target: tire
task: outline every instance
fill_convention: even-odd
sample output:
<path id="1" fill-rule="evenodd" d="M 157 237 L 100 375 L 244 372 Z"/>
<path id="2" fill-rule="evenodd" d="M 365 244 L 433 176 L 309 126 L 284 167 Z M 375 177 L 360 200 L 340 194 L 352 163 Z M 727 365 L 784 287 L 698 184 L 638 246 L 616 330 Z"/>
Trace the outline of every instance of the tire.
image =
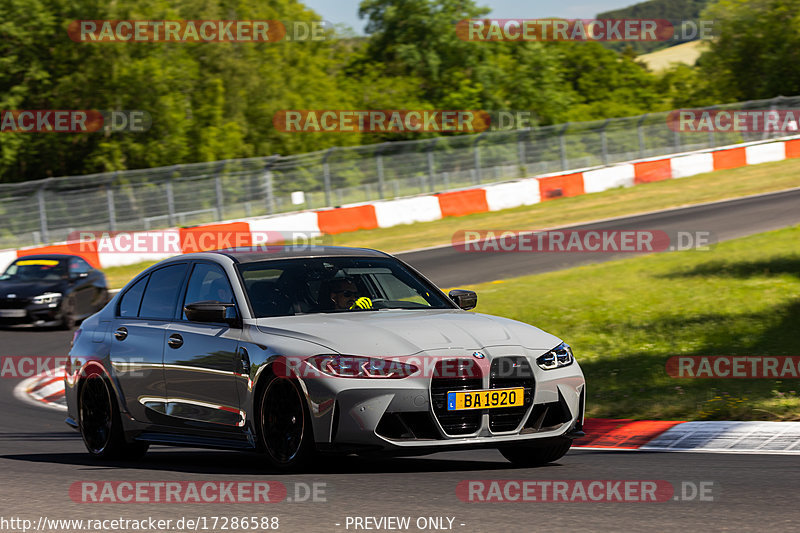
<path id="1" fill-rule="evenodd" d="M 95 371 L 83 380 L 79 394 L 79 429 L 88 452 L 94 457 L 104 459 L 137 459 L 142 457 L 148 449 L 148 444 L 139 442 L 129 443 L 125 441 L 120 415 L 114 395 L 108 382 L 100 373 Z"/>
<path id="2" fill-rule="evenodd" d="M 571 447 L 572 441 L 567 439 L 543 446 L 511 446 L 499 448 L 500 453 L 515 466 L 522 467 L 535 467 L 556 461 L 564 456 Z"/>
<path id="3" fill-rule="evenodd" d="M 61 306 L 61 317 L 60 328 L 64 330 L 71 330 L 75 328 L 77 322 L 75 318 L 75 307 L 73 299 L 65 299 Z"/>
<path id="4" fill-rule="evenodd" d="M 296 380 L 272 375 L 259 398 L 258 431 L 259 445 L 269 465 L 280 472 L 295 472 L 305 469 L 312 463 L 315 453 L 313 432 L 305 395 Z"/>

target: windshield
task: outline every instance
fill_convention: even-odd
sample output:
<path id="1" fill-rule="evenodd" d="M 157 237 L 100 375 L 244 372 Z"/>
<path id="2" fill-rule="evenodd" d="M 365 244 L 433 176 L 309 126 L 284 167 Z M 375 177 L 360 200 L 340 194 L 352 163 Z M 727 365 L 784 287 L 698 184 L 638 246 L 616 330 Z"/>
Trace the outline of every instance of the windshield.
<path id="1" fill-rule="evenodd" d="M 432 286 L 392 258 L 329 257 L 325 258 L 293 259 L 242 264 L 238 265 L 255 317 L 287 316 L 295 314 L 341 312 L 374 311 L 385 309 L 453 309 L 453 305 Z"/>
<path id="2" fill-rule="evenodd" d="M 40 281 L 59 280 L 64 278 L 67 274 L 66 261 L 55 259 L 20 259 L 10 265 L 2 276 L 0 276 L 0 280 L 23 281 Z"/>

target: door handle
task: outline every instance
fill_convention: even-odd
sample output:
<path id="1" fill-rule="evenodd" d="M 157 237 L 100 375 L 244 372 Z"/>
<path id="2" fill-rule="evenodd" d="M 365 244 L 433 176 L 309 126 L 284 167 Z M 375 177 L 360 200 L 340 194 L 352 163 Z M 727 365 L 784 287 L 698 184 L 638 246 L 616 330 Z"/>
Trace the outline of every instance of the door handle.
<path id="1" fill-rule="evenodd" d="M 168 339 L 167 343 L 171 348 L 176 349 L 181 347 L 183 343 L 183 337 L 179 334 L 176 333 L 171 335 Z"/>
<path id="2" fill-rule="evenodd" d="M 241 365 L 241 371 L 243 376 L 249 376 L 251 368 L 251 364 L 247 350 L 243 347 L 239 347 L 239 354 Z"/>
<path id="3" fill-rule="evenodd" d="M 128 334 L 128 330 L 124 327 L 120 327 L 114 332 L 114 336 L 117 340 L 122 341 L 126 338 Z"/>

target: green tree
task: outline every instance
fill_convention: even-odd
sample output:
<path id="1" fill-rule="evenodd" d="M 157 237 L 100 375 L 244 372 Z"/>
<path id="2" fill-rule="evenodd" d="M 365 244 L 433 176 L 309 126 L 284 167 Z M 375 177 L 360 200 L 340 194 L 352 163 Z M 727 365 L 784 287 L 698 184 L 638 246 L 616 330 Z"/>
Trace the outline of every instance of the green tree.
<path id="1" fill-rule="evenodd" d="M 779 95 L 794 95 L 800 93 L 800 71 L 796 68 L 800 61 L 800 0 L 722 0 L 708 7 L 702 18 L 713 20 L 716 37 L 711 41 L 709 50 L 702 55 L 698 63 L 701 75 L 705 78 L 713 81 L 714 95 L 720 100 L 729 102 L 753 99 L 770 98 Z"/>

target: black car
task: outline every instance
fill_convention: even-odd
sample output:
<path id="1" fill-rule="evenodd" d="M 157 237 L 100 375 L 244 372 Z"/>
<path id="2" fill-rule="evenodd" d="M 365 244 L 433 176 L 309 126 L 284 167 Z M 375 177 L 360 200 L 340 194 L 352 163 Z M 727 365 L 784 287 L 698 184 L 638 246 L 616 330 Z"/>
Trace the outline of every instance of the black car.
<path id="1" fill-rule="evenodd" d="M 93 314 L 103 308 L 109 299 L 105 275 L 79 256 L 55 254 L 23 256 L 13 262 L 0 277 L 0 325 L 31 324 L 35 326 L 60 326 L 67 330 L 73 328 L 77 322 Z"/>

